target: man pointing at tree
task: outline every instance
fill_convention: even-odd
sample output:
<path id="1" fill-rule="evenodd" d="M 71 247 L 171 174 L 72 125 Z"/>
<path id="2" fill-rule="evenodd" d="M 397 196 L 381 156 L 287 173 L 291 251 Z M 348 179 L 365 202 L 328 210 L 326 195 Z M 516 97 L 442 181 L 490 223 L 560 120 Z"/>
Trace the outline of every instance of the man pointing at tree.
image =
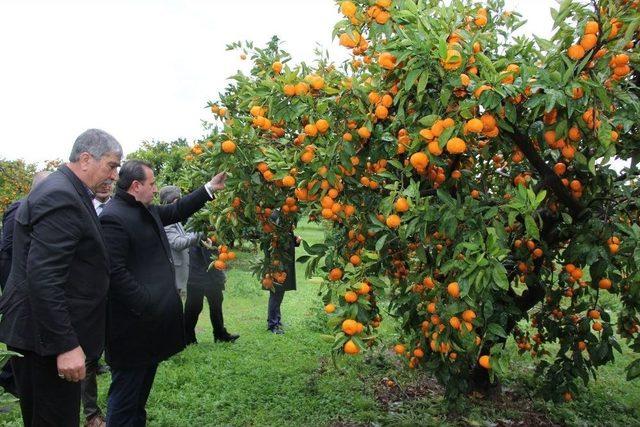
<path id="1" fill-rule="evenodd" d="M 182 305 L 175 282 L 175 275 L 170 246 L 164 230 L 164 226 L 185 220 L 212 199 L 214 192 L 224 187 L 226 177 L 224 173 L 218 174 L 202 187 L 172 204 L 159 206 L 151 204 L 157 189 L 154 174 L 149 164 L 136 160 L 129 160 L 121 167 L 115 196 L 101 213 L 100 220 L 105 234 L 111 263 L 111 281 L 107 325 L 106 358 L 112 370 L 112 382 L 110 387 L 107 408 L 107 426 L 143 426 L 146 422 L 146 404 L 159 363 L 182 350 L 185 345 Z"/>

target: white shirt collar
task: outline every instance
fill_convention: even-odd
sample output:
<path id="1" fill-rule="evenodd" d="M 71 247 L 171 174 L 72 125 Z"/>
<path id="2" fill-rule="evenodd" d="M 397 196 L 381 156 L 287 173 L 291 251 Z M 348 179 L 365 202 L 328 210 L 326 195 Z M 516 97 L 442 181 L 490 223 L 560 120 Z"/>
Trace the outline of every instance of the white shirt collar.
<path id="1" fill-rule="evenodd" d="M 109 197 L 106 201 L 102 202 L 95 198 L 92 200 L 94 208 L 96 208 L 101 205 L 105 205 L 107 203 L 111 200 L 111 197 Z"/>

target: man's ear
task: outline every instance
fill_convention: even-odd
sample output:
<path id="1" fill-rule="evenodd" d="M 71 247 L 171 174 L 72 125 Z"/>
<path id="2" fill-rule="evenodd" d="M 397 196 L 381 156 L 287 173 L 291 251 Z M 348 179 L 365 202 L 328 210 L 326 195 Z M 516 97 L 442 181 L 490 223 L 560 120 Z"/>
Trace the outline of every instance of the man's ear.
<path id="1" fill-rule="evenodd" d="M 85 171 L 88 170 L 90 161 L 92 157 L 88 152 L 84 152 L 80 154 L 79 161 L 81 168 L 81 170 Z"/>

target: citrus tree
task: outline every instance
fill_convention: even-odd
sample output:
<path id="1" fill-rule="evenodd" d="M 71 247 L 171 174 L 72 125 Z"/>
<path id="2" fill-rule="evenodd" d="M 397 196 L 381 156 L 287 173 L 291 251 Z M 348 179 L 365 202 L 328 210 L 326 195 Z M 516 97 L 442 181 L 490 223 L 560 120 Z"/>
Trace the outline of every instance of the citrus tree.
<path id="1" fill-rule="evenodd" d="M 551 39 L 512 36 L 524 21 L 518 13 L 505 10 L 503 0 L 480 4 L 467 1 L 381 0 L 338 2 L 343 19 L 335 25 L 334 34 L 353 57 L 337 65 L 319 52 L 315 65 L 293 64 L 275 38 L 263 49 L 246 42 L 227 46 L 252 62 L 251 72 L 231 76 L 231 83 L 211 107 L 216 121 L 210 137 L 190 148 L 182 179 L 199 184 L 215 169 L 229 172 L 228 186 L 195 221 L 195 227 L 214 229 L 217 242 L 228 242 L 248 227 L 260 228 L 267 260 L 256 269 L 266 287 L 276 286 L 286 278 L 279 248 L 288 244 L 288 232 L 302 216 L 327 225 L 326 242 L 305 247 L 308 274 L 322 273 L 325 309 L 335 330 L 334 353 L 355 354 L 377 343 L 383 299 L 388 315 L 400 320 L 400 340 L 393 347 L 410 368 L 426 368 L 445 385 L 449 396 L 492 385 L 510 366 L 504 344 L 509 336 L 515 339 L 521 354 L 535 358 L 547 397 L 570 400 L 600 365 L 612 361 L 623 339 L 631 351 L 640 352 L 640 227 L 638 215 L 639 105 L 637 84 L 639 6 L 637 1 L 562 1 L 552 12 L 555 32 Z M 628 379 L 640 377 L 640 360 L 628 366 Z M 605 310 L 603 300 L 614 301 L 615 310 Z M 224 260 L 217 259 L 216 268 L 227 268 Z"/>
<path id="2" fill-rule="evenodd" d="M 22 160 L 10 160 L 0 159 L 0 218 L 4 213 L 5 209 L 12 203 L 28 193 L 35 170 L 35 165 L 27 163 Z"/>
<path id="3" fill-rule="evenodd" d="M 151 140 L 153 141 L 143 141 L 140 147 L 135 151 L 127 155 L 127 159 L 134 159 L 146 161 L 151 165 L 157 178 L 158 186 L 171 185 L 183 186 L 183 190 L 186 186 L 180 184 L 181 170 L 183 164 L 185 155 L 188 153 L 189 149 L 186 139 L 181 138 L 171 142 Z"/>

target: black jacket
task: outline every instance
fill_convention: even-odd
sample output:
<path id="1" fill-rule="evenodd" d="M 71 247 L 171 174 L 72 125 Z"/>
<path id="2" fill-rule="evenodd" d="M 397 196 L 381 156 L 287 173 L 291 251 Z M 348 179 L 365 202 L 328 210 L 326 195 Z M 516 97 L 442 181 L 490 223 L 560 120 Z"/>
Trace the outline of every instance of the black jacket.
<path id="1" fill-rule="evenodd" d="M 213 288 L 223 290 L 225 289 L 225 273 L 212 267 L 210 270 L 209 267 L 214 251 L 208 249 L 200 246 L 194 246 L 189 249 L 189 267 L 188 286 L 197 286 L 204 289 Z"/>
<path id="2" fill-rule="evenodd" d="M 273 251 L 272 255 L 282 262 L 286 276 L 284 283 L 279 284 L 274 281 L 274 287 L 276 290 L 279 286 L 285 291 L 297 290 L 295 259 L 295 249 L 298 245 L 293 231 L 288 233 L 281 239 L 279 247 Z M 271 263 L 271 257 L 268 246 L 264 248 L 265 260 L 266 263 Z"/>
<path id="3" fill-rule="evenodd" d="M 182 305 L 175 283 L 174 268 L 169 244 L 163 227 L 186 219 L 200 208 L 211 198 L 203 187 L 172 204 L 160 206 L 152 205 L 147 208 L 128 193 L 118 189 L 114 198 L 102 211 L 100 218 L 112 267 L 107 320 L 106 361 L 115 368 L 138 367 L 160 362 L 181 351 L 185 347 Z"/>
<path id="4" fill-rule="evenodd" d="M 15 223 L 15 214 L 23 199 L 21 199 L 8 206 L 3 215 L 2 222 L 2 232 L 0 240 L 0 289 L 4 290 L 5 284 L 8 278 L 11 266 L 13 239 L 13 234 Z"/>
<path id="5" fill-rule="evenodd" d="M 0 341 L 18 349 L 31 351 L 43 356 L 55 355 L 71 350 L 80 345 L 88 358 L 98 357 L 103 350 L 105 323 L 106 300 L 109 283 L 109 271 L 108 258 L 98 219 L 92 204 L 89 190 L 69 168 L 63 165 L 25 198 L 16 212 L 13 242 L 13 255 L 11 272 L 4 293 L 0 299 Z"/>

